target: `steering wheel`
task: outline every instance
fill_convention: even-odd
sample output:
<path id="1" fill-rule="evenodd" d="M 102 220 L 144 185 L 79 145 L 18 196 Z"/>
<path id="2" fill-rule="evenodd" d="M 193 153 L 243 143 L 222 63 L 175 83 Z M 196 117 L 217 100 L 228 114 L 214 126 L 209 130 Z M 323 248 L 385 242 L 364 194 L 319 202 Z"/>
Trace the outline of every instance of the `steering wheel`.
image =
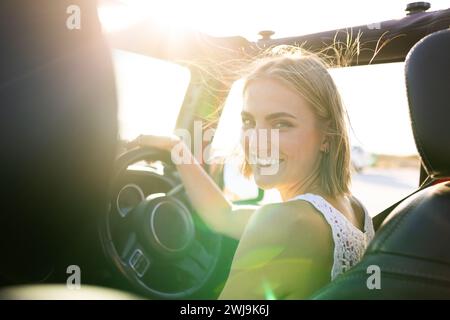
<path id="1" fill-rule="evenodd" d="M 184 299 L 195 298 L 197 294 L 211 282 L 221 253 L 222 237 L 208 229 L 191 207 L 170 157 L 170 153 L 153 148 L 146 147 L 131 150 L 120 156 L 116 161 L 115 172 L 112 182 L 110 207 L 100 223 L 100 236 L 105 254 L 114 267 L 137 291 L 146 296 L 157 299 Z M 128 181 L 130 166 L 142 160 L 157 162 L 164 170 L 159 174 L 143 171 L 148 177 L 141 183 Z M 145 180 L 152 183 L 157 192 L 144 188 Z"/>

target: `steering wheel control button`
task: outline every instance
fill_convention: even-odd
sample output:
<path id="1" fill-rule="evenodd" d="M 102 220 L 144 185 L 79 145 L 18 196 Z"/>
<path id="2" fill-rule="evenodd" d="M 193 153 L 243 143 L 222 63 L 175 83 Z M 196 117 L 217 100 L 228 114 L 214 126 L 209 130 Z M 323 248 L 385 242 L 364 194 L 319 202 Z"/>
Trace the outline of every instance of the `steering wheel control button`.
<path id="1" fill-rule="evenodd" d="M 117 196 L 116 201 L 116 205 L 118 212 L 122 218 L 125 218 L 130 211 L 134 209 L 137 205 L 145 199 L 144 194 L 142 190 L 138 185 L 134 184 L 127 184 L 120 190 Z"/>
<path id="2" fill-rule="evenodd" d="M 150 265 L 150 262 L 143 253 L 140 249 L 136 249 L 131 256 L 129 260 L 129 264 L 139 277 L 141 277 L 145 274 L 148 269 Z"/>

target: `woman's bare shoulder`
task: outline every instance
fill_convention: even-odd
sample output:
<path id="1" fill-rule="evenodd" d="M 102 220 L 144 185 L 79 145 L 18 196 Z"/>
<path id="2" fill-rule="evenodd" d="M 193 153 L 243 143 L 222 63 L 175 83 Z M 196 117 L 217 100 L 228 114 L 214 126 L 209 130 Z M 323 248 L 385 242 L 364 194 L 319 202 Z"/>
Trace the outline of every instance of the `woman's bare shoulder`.
<path id="1" fill-rule="evenodd" d="M 279 242 L 288 243 L 300 251 L 328 253 L 328 249 L 332 247 L 332 237 L 330 228 L 323 216 L 318 212 L 307 201 L 289 201 L 289 202 L 269 204 L 263 206 L 256 211 L 249 222 L 249 224 L 243 236 L 247 239 L 264 235 L 264 241 L 271 242 Z"/>
<path id="2" fill-rule="evenodd" d="M 272 280 L 278 284 L 277 292 L 285 296 L 294 292 L 301 292 L 301 296 L 306 296 L 324 284 L 329 280 L 330 272 L 333 261 L 333 242 L 330 230 L 320 218 L 320 213 L 315 212 L 313 208 L 307 203 L 302 201 L 294 201 L 263 206 L 256 211 L 244 232 L 234 257 L 229 279 L 223 293 L 222 298 L 241 296 L 255 296 L 253 291 L 261 281 Z"/>
<path id="3" fill-rule="evenodd" d="M 309 202 L 302 200 L 296 200 L 294 201 L 290 201 L 279 203 L 268 204 L 261 207 L 257 210 L 252 218 L 252 223 L 264 224 L 267 223 L 285 224 L 300 223 L 304 226 L 311 227 L 316 227 L 323 230 L 328 228 L 326 221 L 323 217 Z"/>

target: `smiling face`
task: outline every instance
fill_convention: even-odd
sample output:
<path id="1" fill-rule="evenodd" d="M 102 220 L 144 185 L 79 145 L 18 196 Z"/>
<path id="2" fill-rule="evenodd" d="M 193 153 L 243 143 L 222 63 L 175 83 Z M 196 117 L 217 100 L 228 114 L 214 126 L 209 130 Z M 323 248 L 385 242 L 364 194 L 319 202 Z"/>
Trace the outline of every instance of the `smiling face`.
<path id="1" fill-rule="evenodd" d="M 303 190 L 308 179 L 316 170 L 320 161 L 321 153 L 327 146 L 318 120 L 313 111 L 301 95 L 280 81 L 268 78 L 263 78 L 250 81 L 244 93 L 244 104 L 242 115 L 243 144 L 246 160 L 250 164 L 256 183 L 263 189 L 277 188 L 284 198 L 307 190 Z M 267 130 L 268 141 L 267 146 L 259 140 L 256 144 L 251 142 L 249 131 L 256 133 L 256 137 L 261 138 L 260 132 L 266 132 L 260 129 Z M 270 136 L 270 129 L 278 129 L 278 156 L 276 150 L 269 150 L 271 145 Z M 269 165 L 274 165 L 274 160 L 278 160 L 278 168 L 274 174 L 265 174 L 264 170 Z"/>

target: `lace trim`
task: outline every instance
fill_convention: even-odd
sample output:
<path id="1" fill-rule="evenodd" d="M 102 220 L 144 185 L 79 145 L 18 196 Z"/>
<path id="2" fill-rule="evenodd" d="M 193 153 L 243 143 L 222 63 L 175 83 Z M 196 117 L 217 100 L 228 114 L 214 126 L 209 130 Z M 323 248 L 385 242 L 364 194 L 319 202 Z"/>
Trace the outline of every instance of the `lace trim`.
<path id="1" fill-rule="evenodd" d="M 334 242 L 334 257 L 333 266 L 331 272 L 331 280 L 333 280 L 339 275 L 347 271 L 361 260 L 367 246 L 374 236 L 374 230 L 372 221 L 365 207 L 361 205 L 363 208 L 365 216 L 364 227 L 364 233 L 356 227 L 339 211 L 335 208 L 322 197 L 318 195 L 308 193 L 294 197 L 292 200 L 304 200 L 313 205 L 316 209 L 322 213 L 332 230 L 332 234 Z"/>

